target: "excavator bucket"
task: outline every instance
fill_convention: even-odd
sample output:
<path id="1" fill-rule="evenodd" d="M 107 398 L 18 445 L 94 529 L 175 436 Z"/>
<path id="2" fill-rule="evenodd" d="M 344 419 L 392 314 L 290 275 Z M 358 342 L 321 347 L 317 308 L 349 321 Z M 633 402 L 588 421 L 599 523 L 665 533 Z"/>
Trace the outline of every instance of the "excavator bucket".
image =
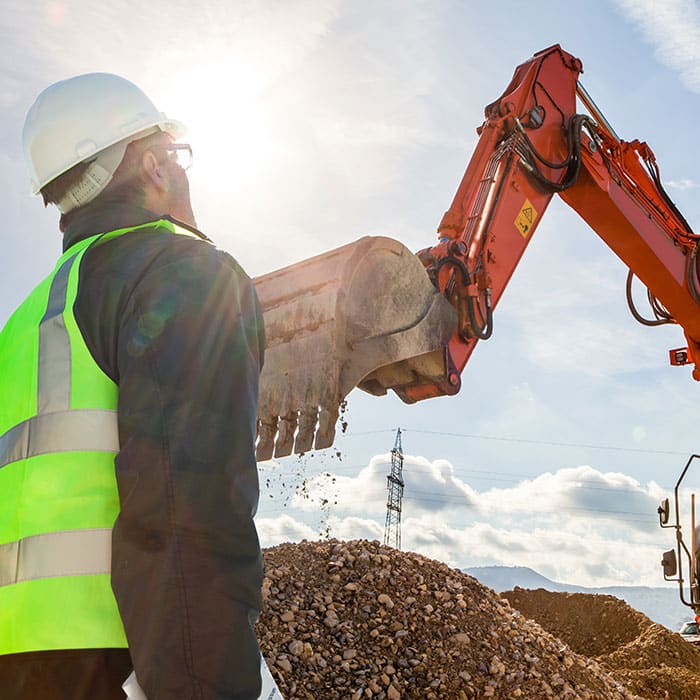
<path id="1" fill-rule="evenodd" d="M 377 396 L 392 388 L 402 399 L 402 388 L 419 381 L 444 382 L 446 374 L 446 346 L 457 325 L 456 312 L 432 284 L 420 260 L 400 242 L 386 237 L 365 237 L 353 243 L 254 279 L 263 310 L 266 334 L 266 356 L 261 378 L 259 403 L 257 457 L 259 461 L 332 446 L 341 405 L 349 392 L 357 386 Z"/>

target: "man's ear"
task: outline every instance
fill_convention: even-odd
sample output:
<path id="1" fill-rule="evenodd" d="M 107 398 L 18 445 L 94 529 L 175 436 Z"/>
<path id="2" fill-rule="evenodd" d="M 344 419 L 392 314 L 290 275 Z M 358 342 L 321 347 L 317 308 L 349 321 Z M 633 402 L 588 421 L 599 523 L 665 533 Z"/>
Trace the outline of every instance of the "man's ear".
<path id="1" fill-rule="evenodd" d="M 159 191 L 165 191 L 167 188 L 164 169 L 152 151 L 147 150 L 142 154 L 141 165 L 142 176 L 145 180 L 147 185 L 154 187 Z"/>

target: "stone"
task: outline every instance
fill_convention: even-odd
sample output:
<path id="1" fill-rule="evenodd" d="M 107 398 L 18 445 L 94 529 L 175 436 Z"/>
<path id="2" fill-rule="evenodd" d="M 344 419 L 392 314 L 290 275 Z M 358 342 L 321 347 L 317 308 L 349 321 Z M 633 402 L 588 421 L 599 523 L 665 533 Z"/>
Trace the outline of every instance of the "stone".
<path id="1" fill-rule="evenodd" d="M 401 700 L 401 694 L 393 685 L 389 685 L 387 689 L 387 698 L 390 700 Z"/>
<path id="2" fill-rule="evenodd" d="M 391 609 L 394 607 L 394 603 L 391 597 L 384 593 L 382 593 L 377 597 L 377 601 L 386 608 Z"/>

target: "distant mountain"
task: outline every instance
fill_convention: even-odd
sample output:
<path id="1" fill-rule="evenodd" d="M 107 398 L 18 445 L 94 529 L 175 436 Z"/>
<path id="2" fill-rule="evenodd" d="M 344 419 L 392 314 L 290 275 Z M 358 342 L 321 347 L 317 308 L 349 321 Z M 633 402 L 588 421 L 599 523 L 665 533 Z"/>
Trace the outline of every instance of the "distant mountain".
<path id="1" fill-rule="evenodd" d="M 584 587 L 558 583 L 551 580 L 530 568 L 524 567 L 489 566 L 485 567 L 473 567 L 462 570 L 475 578 L 485 585 L 500 593 L 512 589 L 516 586 L 528 589 L 542 588 L 554 592 L 590 592 Z"/>
<path id="2" fill-rule="evenodd" d="M 625 601 L 632 607 L 648 616 L 652 620 L 661 624 L 674 631 L 678 630 L 684 622 L 693 618 L 693 611 L 680 603 L 677 587 L 615 586 L 611 587 L 591 588 L 555 582 L 527 567 L 488 566 L 467 568 L 462 570 L 498 593 L 518 587 L 529 589 L 541 588 L 549 591 L 612 595 Z"/>

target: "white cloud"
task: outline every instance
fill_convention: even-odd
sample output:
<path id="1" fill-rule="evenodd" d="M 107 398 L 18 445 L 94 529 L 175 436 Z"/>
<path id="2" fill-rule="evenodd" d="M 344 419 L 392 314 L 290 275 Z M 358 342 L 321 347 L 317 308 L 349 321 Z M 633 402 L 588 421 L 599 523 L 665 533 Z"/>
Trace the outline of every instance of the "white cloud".
<path id="1" fill-rule="evenodd" d="M 405 511 L 415 516 L 446 513 L 452 521 L 462 522 L 491 518 L 511 518 L 515 521 L 528 513 L 530 523 L 564 514 L 570 522 L 616 521 L 619 526 L 638 530 L 646 528 L 655 517 L 656 506 L 666 492 L 655 482 L 643 487 L 636 479 L 619 472 L 601 472 L 587 465 L 561 469 L 518 481 L 511 486 L 480 491 L 469 483 L 469 478 L 482 479 L 478 470 L 460 475 L 452 464 L 446 459 L 428 460 L 423 457 L 404 455 L 402 476 L 404 483 L 403 499 Z M 261 468 L 264 498 L 266 493 L 284 506 L 306 513 L 317 513 L 325 509 L 333 513 L 371 515 L 384 515 L 387 498 L 387 478 L 391 469 L 391 454 L 375 455 L 355 476 L 344 476 L 342 465 L 321 471 L 310 467 L 308 473 L 290 464 L 278 465 L 272 462 Z"/>
<path id="2" fill-rule="evenodd" d="M 391 454 L 373 456 L 368 465 L 361 469 L 356 476 L 350 477 L 325 471 L 305 481 L 302 489 L 298 489 L 291 504 L 306 512 L 316 511 L 321 503 L 341 512 L 383 513 L 387 498 L 387 477 L 391 468 Z M 453 465 L 446 460 L 440 459 L 431 462 L 424 457 L 405 456 L 403 463 L 404 496 L 415 510 L 433 512 L 448 509 L 471 510 L 476 506 L 477 493 L 456 475 Z"/>
<path id="3" fill-rule="evenodd" d="M 655 55 L 659 61 L 678 73 L 683 83 L 692 91 L 700 92 L 700 9 L 694 0 L 665 0 L 661 2 L 654 0 L 615 0 L 623 13 L 640 29 L 646 40 L 655 46 Z"/>
<path id="4" fill-rule="evenodd" d="M 699 184 L 692 180 L 687 178 L 677 180 L 668 180 L 664 182 L 665 187 L 678 190 L 683 191 L 694 189 L 700 186 Z"/>
<path id="5" fill-rule="evenodd" d="M 332 517 L 328 519 L 326 528 L 323 534 L 341 539 L 362 539 L 383 541 L 384 533 L 384 525 L 374 520 L 355 517 L 337 518 L 339 517 Z"/>
<path id="6" fill-rule="evenodd" d="M 505 488 L 492 488 L 479 492 L 445 460 L 429 461 L 423 458 L 407 456 L 404 463 L 405 488 L 401 524 L 402 548 L 416 551 L 459 568 L 482 565 L 528 566 L 555 580 L 586 585 L 638 584 L 659 586 L 662 580 L 658 568 L 660 552 L 673 546 L 673 537 L 658 527 L 656 508 L 662 497 L 670 495 L 655 482 L 645 486 L 626 474 L 615 472 L 604 473 L 585 465 L 540 475 Z M 301 494 L 294 495 L 287 515 L 270 520 L 261 515 L 265 541 L 319 537 L 333 536 L 343 539 L 383 539 L 386 508 L 386 476 L 389 470 L 389 455 L 377 455 L 354 477 L 327 472 L 306 479 Z"/>
<path id="7" fill-rule="evenodd" d="M 465 527 L 454 527 L 438 516 L 425 515 L 421 517 L 408 517 L 403 520 L 401 531 L 402 549 L 417 552 L 456 568 L 487 565 L 522 566 L 531 568 L 555 581 L 591 586 L 620 585 L 663 585 L 659 564 L 661 552 L 673 546 L 672 538 L 657 535 L 631 540 L 610 530 L 571 532 L 564 515 L 554 527 L 526 529 L 528 521 L 521 518 L 521 529 L 487 522 L 478 522 Z M 354 517 L 330 517 L 322 534 L 287 516 L 272 521 L 261 519 L 258 524 L 264 546 L 271 546 L 279 542 L 323 538 L 383 540 L 384 525 L 376 520 Z"/>
<path id="8" fill-rule="evenodd" d="M 256 518 L 256 525 L 260 541 L 262 547 L 268 547 L 288 541 L 297 542 L 304 540 L 314 540 L 318 539 L 319 535 L 318 531 L 288 515 L 284 515 L 274 518 Z"/>
<path id="9" fill-rule="evenodd" d="M 482 513 L 507 517 L 527 512 L 532 520 L 537 521 L 541 515 L 559 514 L 564 515 L 572 522 L 583 520 L 588 527 L 591 521 L 614 520 L 619 527 L 645 530 L 653 520 L 658 498 L 657 487 L 642 487 L 635 479 L 620 473 L 602 473 L 589 466 L 581 466 L 574 468 L 563 468 L 554 473 L 546 473 L 530 480 L 525 480 L 509 489 L 492 489 L 477 496 Z"/>

